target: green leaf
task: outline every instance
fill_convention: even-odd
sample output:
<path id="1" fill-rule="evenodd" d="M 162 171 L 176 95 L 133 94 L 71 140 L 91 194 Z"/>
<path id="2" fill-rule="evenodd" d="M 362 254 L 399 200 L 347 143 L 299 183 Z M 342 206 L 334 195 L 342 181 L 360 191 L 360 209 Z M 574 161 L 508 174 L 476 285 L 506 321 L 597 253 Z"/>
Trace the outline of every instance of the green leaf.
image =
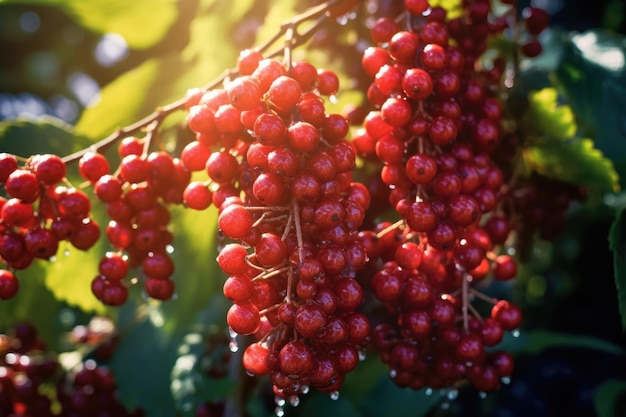
<path id="1" fill-rule="evenodd" d="M 80 0 L 0 0 L 0 5 L 13 3 L 22 5 L 27 4 L 57 7 L 74 19 L 82 26 L 90 30 L 100 33 L 116 33 L 122 36 L 131 48 L 144 49 L 156 44 L 164 37 L 177 18 L 178 12 L 176 0 L 92 0 L 88 1 Z"/>
<path id="2" fill-rule="evenodd" d="M 220 270 L 215 260 L 217 255 L 217 211 L 213 209 L 202 211 L 196 211 L 179 207 L 175 207 L 171 209 L 173 221 L 170 228 L 175 237 L 173 244 L 175 249 L 172 256 L 175 266 L 175 272 L 173 276 L 176 286 L 176 298 L 163 303 L 160 308 L 165 319 L 165 330 L 172 331 L 183 328 L 194 321 L 198 313 L 205 308 L 214 295 L 224 298 L 221 291 L 225 277 Z"/>
<path id="3" fill-rule="evenodd" d="M 595 337 L 576 334 L 569 334 L 537 329 L 537 330 L 521 331 L 518 337 L 514 337 L 507 334 L 504 340 L 497 348 L 504 349 L 514 354 L 519 354 L 523 353 L 534 354 L 550 348 L 563 347 L 581 349 L 588 349 L 609 354 L 622 355 L 626 352 L 623 347 Z"/>
<path id="4" fill-rule="evenodd" d="M 19 118 L 0 122 L 0 151 L 15 154 L 26 158 L 34 154 L 54 153 L 61 156 L 74 152 L 91 144 L 86 138 L 76 134 L 71 126 L 59 119 L 49 116 L 43 116 L 35 119 Z"/>
<path id="5" fill-rule="evenodd" d="M 626 209 L 622 209 L 618 213 L 616 218 L 611 226 L 609 234 L 609 243 L 613 256 L 614 272 L 620 316 L 622 325 L 622 329 L 626 332 Z"/>
<path id="6" fill-rule="evenodd" d="M 362 417 L 365 415 L 358 409 L 354 405 L 351 401 L 343 398 L 341 394 L 337 400 L 332 400 L 328 394 L 315 391 L 308 396 L 303 404 L 299 414 L 304 417 L 315 417 L 324 415 L 348 417 Z M 285 414 L 289 415 L 289 409 Z"/>
<path id="7" fill-rule="evenodd" d="M 389 377 L 385 376 L 380 379 L 375 389 L 372 393 L 363 403 L 361 407 L 365 416 L 421 417 L 429 414 L 441 401 L 442 397 L 438 395 L 426 395 L 426 390 L 415 391 L 408 389 L 399 389 Z"/>
<path id="8" fill-rule="evenodd" d="M 563 181 L 581 185 L 604 192 L 619 191 L 619 177 L 614 168 L 612 161 L 608 159 L 596 148 L 590 139 L 572 139 L 571 141 L 563 142 L 552 141 L 524 148 L 523 153 L 524 163 L 531 169 L 543 175 Z"/>
<path id="9" fill-rule="evenodd" d="M 611 160 L 605 157 L 602 152 L 594 147 L 594 143 L 590 139 L 578 138 L 576 134 L 578 129 L 572 110 L 569 106 L 558 104 L 558 92 L 552 88 L 546 88 L 529 94 L 529 108 L 527 118 L 527 123 L 530 127 L 532 140 L 523 150 L 523 156 L 526 167 L 543 175 L 563 181 L 581 185 L 600 192 L 619 191 L 619 177 Z"/>
<path id="10" fill-rule="evenodd" d="M 16 296 L 11 299 L 0 301 L 0 332 L 21 321 L 25 321 L 33 324 L 48 346 L 53 347 L 59 342 L 58 337 L 61 327 L 59 313 L 65 306 L 57 300 L 45 285 L 45 261 L 35 261 L 28 269 L 14 272 L 20 283 L 20 288 Z"/>
<path id="11" fill-rule="evenodd" d="M 540 132 L 551 140 L 557 139 L 562 141 L 570 139 L 575 135 L 577 129 L 573 112 L 569 106 L 558 105 L 558 93 L 556 89 L 550 88 L 546 88 L 539 91 L 529 94 L 529 116 L 533 124 L 533 128 Z"/>
<path id="12" fill-rule="evenodd" d="M 624 411 L 623 407 L 625 403 L 624 399 L 626 398 L 626 381 L 610 379 L 603 382 L 595 391 L 593 395 L 593 400 L 598 417 L 609 417 L 624 416 Z"/>
<path id="13" fill-rule="evenodd" d="M 144 320 L 137 324 L 134 315 L 136 311 L 136 306 L 129 302 L 123 307 L 122 316 L 126 318 L 121 320 L 118 326 L 122 331 L 122 337 L 109 366 L 115 374 L 120 399 L 129 410 L 139 407 L 143 409 L 148 417 L 170 417 L 175 415 L 174 402 L 169 389 L 171 369 L 177 357 L 176 350 L 180 339 L 169 336 L 151 320 Z"/>
<path id="14" fill-rule="evenodd" d="M 195 325 L 192 331 L 185 335 L 177 350 L 178 357 L 172 370 L 171 377 L 171 391 L 177 409 L 183 416 L 196 417 L 195 411 L 198 405 L 204 402 L 227 398 L 232 394 L 236 386 L 236 382 L 227 378 L 209 378 L 203 370 L 203 367 L 207 361 L 216 360 L 223 360 L 224 351 L 228 346 L 214 346 L 212 352 L 207 352 L 207 335 L 220 333 L 224 331 L 223 326 L 202 324 Z M 216 310 L 212 306 L 208 310 Z M 241 360 L 237 357 L 231 360 Z"/>
<path id="15" fill-rule="evenodd" d="M 586 136 L 593 137 L 597 147 L 612 158 L 622 177 L 626 177 L 626 115 L 623 110 L 626 106 L 626 36 L 613 32 L 598 30 L 593 30 L 571 36 L 564 46 L 560 64 L 555 74 L 555 81 L 575 113 L 581 129 Z"/>
<path id="16" fill-rule="evenodd" d="M 129 125 L 151 114 L 159 107 L 175 101 L 183 97 L 188 89 L 205 85 L 215 78 L 226 69 L 235 66 L 238 48 L 234 44 L 234 37 L 224 37 L 224 33 L 233 33 L 235 22 L 232 16 L 238 16 L 241 10 L 233 7 L 227 2 L 209 2 L 199 6 L 190 25 L 190 40 L 185 49 L 172 54 L 153 58 L 144 62 L 136 68 L 125 73 L 102 89 L 98 102 L 84 110 L 77 124 L 76 131 L 95 139 L 100 139 L 108 136 L 119 128 Z M 184 112 L 170 115 L 165 126 L 171 126 L 184 120 Z"/>

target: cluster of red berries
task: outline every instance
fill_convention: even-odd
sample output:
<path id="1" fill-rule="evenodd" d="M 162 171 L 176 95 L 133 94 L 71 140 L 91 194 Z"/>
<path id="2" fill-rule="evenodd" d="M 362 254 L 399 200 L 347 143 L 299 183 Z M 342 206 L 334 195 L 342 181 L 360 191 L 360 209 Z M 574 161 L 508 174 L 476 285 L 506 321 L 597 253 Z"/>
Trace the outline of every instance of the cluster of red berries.
<path id="1" fill-rule="evenodd" d="M 366 263 L 366 253 L 357 236 L 370 200 L 366 187 L 352 181 L 352 171 L 355 166 L 355 150 L 346 139 L 349 122 L 339 114 L 327 114 L 322 96 L 336 94 L 339 80 L 333 72 L 316 68 L 308 62 L 295 62 L 288 67 L 255 51 L 243 51 L 238 62 L 239 76 L 218 89 L 190 98 L 188 124 L 198 138 L 184 149 L 180 159 L 192 170 L 206 170 L 209 181 L 192 183 L 186 189 L 184 199 L 187 206 L 201 210 L 211 204 L 218 207 L 218 227 L 225 240 L 217 259 L 219 266 L 229 276 L 224 285 L 224 295 L 234 302 L 227 315 L 228 324 L 234 333 L 257 336 L 257 342 L 247 347 L 243 356 L 244 367 L 253 375 L 269 374 L 277 396 L 294 398 L 312 387 L 333 393 L 341 386 L 345 374 L 354 368 L 359 360 L 359 352 L 369 333 L 369 321 L 357 310 L 363 298 L 362 288 L 353 276 Z"/>
<path id="2" fill-rule="evenodd" d="M 396 224 L 382 223 L 370 235 L 368 253 L 374 272 L 370 282 L 373 294 L 386 305 L 386 313 L 372 331 L 372 344 L 390 369 L 390 376 L 399 386 L 442 388 L 454 386 L 459 381 L 468 380 L 479 390 L 488 391 L 499 387 L 502 378 L 508 378 L 513 370 L 513 359 L 507 352 L 486 350 L 500 342 L 505 331 L 515 330 L 521 323 L 521 311 L 513 303 L 488 299 L 471 286 L 490 276 L 501 281 L 512 280 L 517 274 L 516 260 L 507 253 L 500 254 L 509 237 L 511 226 L 500 204 L 507 195 L 504 175 L 492 156 L 499 148 L 503 107 L 497 95 L 504 69 L 500 60 L 495 60 L 491 69 L 478 69 L 477 58 L 486 50 L 488 37 L 501 32 L 505 27 L 490 20 L 491 9 L 488 0 L 463 1 L 463 17 L 448 19 L 445 9 L 430 6 L 426 0 L 405 0 L 404 21 L 381 17 L 372 25 L 371 36 L 376 44 L 364 52 L 362 61 L 365 71 L 374 78 L 367 95 L 375 108 L 367 116 L 355 139 L 359 155 L 382 162 L 381 179 L 389 188 L 389 201 L 402 220 Z M 478 296 L 493 303 L 489 317 L 484 318 L 470 302 Z"/>
<path id="3" fill-rule="evenodd" d="M 0 334 L 0 415 L 11 417 L 37 416 L 42 417 L 74 417 L 91 416 L 140 417 L 145 414 L 139 408 L 131 413 L 126 410 L 117 398 L 114 376 L 108 368 L 99 365 L 93 360 L 87 360 L 76 369 L 69 372 L 63 370 L 55 355 L 47 351 L 36 330 L 31 324 L 20 323 L 6 334 Z"/>
<path id="4" fill-rule="evenodd" d="M 115 250 L 106 254 L 99 264 L 99 272 L 92 282 L 92 290 L 95 296 L 105 304 L 116 306 L 125 303 L 128 297 L 128 289 L 124 281 L 130 268 L 141 267 L 143 274 L 143 286 L 148 297 L 160 300 L 170 299 L 174 293 L 174 282 L 170 279 L 174 271 L 174 265 L 169 253 L 172 236 L 167 227 L 171 218 L 167 204 L 180 204 L 183 200 L 183 193 L 191 178 L 190 172 L 181 160 L 163 151 L 145 152 L 144 140 L 134 137 L 128 137 L 119 142 L 118 151 L 121 160 L 117 173 L 111 174 L 109 162 L 104 155 L 94 152 L 87 153 L 79 161 L 79 173 L 93 185 L 95 197 L 106 204 L 106 211 L 110 219 L 105 232 L 107 239 Z"/>
<path id="5" fill-rule="evenodd" d="M 56 255 L 60 241 L 67 240 L 77 249 L 86 250 L 93 246 L 100 236 L 100 230 L 97 224 L 90 216 L 91 205 L 88 197 L 84 192 L 65 184 L 66 166 L 63 160 L 58 156 L 49 154 L 32 156 L 23 165 L 19 165 L 17 156 L 3 152 L 0 156 L 0 182 L 3 186 L 6 197 L 0 197 L 0 259 L 8 269 L 0 271 L 0 299 L 12 298 L 18 291 L 19 283 L 12 271 L 25 269 L 36 259 L 48 260 Z"/>

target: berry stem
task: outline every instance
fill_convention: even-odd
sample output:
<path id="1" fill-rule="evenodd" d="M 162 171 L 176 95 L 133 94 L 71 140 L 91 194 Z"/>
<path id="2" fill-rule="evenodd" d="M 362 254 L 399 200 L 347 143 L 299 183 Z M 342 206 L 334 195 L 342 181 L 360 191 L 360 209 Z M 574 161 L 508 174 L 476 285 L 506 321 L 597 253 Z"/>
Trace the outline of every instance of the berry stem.
<path id="1" fill-rule="evenodd" d="M 469 322 L 468 311 L 470 307 L 469 298 L 469 289 L 470 291 L 469 285 L 468 274 L 464 272 L 462 278 L 462 306 L 463 328 L 465 333 L 469 333 Z"/>
<path id="2" fill-rule="evenodd" d="M 403 218 L 401 219 L 377 233 L 376 235 L 379 239 L 385 235 L 393 230 L 403 227 L 405 223 Z"/>

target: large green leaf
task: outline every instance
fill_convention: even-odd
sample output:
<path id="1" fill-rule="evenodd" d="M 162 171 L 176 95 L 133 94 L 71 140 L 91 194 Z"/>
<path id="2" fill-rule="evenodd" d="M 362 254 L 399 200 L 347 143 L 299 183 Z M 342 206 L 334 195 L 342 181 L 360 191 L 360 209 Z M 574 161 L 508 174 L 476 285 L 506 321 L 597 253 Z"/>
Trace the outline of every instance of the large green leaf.
<path id="1" fill-rule="evenodd" d="M 604 382 L 595 390 L 593 400 L 598 417 L 624 417 L 624 406 L 626 403 L 626 381 L 610 379 Z"/>
<path id="2" fill-rule="evenodd" d="M 227 377 L 221 378 L 210 378 L 204 370 L 205 365 L 214 366 L 213 360 L 223 361 L 224 350 L 229 348 L 225 345 L 217 346 L 211 346 L 212 351 L 208 352 L 209 347 L 207 341 L 207 335 L 218 335 L 217 340 L 219 340 L 219 333 L 224 334 L 224 325 L 222 307 L 226 304 L 224 298 L 220 297 L 206 307 L 201 316 L 210 318 L 198 322 L 184 337 L 177 350 L 178 357 L 172 369 L 171 380 L 171 390 L 177 410 L 185 417 L 194 417 L 197 406 L 205 402 L 224 399 L 232 395 L 236 385 L 235 381 Z M 230 360 L 237 361 L 241 359 L 237 356 Z"/>
<path id="3" fill-rule="evenodd" d="M 56 118 L 49 116 L 44 116 L 36 119 L 20 118 L 0 122 L 0 152 L 12 153 L 26 158 L 34 154 L 52 153 L 62 156 L 90 145 L 87 139 L 75 133 L 70 125 Z"/>
<path id="4" fill-rule="evenodd" d="M 169 389 L 171 369 L 177 357 L 176 351 L 180 338 L 168 335 L 151 320 L 144 319 L 137 324 L 136 306 L 128 302 L 123 309 L 118 327 L 122 330 L 122 337 L 109 366 L 115 373 L 120 399 L 128 409 L 141 408 L 151 417 L 170 417 L 175 415 L 174 402 Z"/>
<path id="5" fill-rule="evenodd" d="M 213 209 L 199 212 L 178 207 L 172 210 L 173 223 L 171 229 L 175 237 L 173 243 L 175 250 L 172 255 L 175 265 L 175 272 L 173 278 L 176 284 L 176 298 L 161 304 L 166 330 L 173 331 L 183 328 L 194 321 L 198 313 L 205 308 L 216 293 L 222 297 L 221 290 L 224 278 L 215 261 L 217 254 L 217 211 Z"/>
<path id="6" fill-rule="evenodd" d="M 597 147 L 613 159 L 622 177 L 626 174 L 626 116 L 623 110 L 626 106 L 626 35 L 600 30 L 592 30 L 579 34 L 575 34 L 565 43 L 559 67 L 555 74 L 555 79 L 561 91 L 567 99 L 573 110 L 585 135 L 593 137 Z"/>
<path id="7" fill-rule="evenodd" d="M 614 274 L 617 291 L 619 309 L 623 330 L 626 331 L 626 208 L 619 211 L 611 227 L 609 234 L 609 243 L 613 256 Z"/>
<path id="8" fill-rule="evenodd" d="M 119 128 L 129 125 L 153 113 L 155 109 L 182 98 L 188 89 L 205 85 L 225 70 L 234 66 L 237 55 L 232 37 L 224 36 L 234 30 L 234 16 L 239 16 L 240 9 L 231 7 L 229 2 L 206 2 L 199 5 L 189 26 L 190 40 L 184 50 L 164 56 L 155 57 L 144 62 L 136 68 L 124 74 L 103 88 L 98 102 L 84 111 L 76 126 L 78 132 L 95 139 L 106 137 Z M 183 120 L 185 114 L 182 112 L 170 117 L 175 122 L 169 122 L 168 126 Z"/>
<path id="9" fill-rule="evenodd" d="M 576 133 L 577 128 L 573 113 L 570 107 L 558 104 L 558 92 L 552 88 L 546 88 L 529 94 L 529 116 L 535 130 L 540 131 L 549 141 L 558 140 L 564 141 L 572 138 Z"/>
<path id="10" fill-rule="evenodd" d="M 506 350 L 514 354 L 535 354 L 547 349 L 554 348 L 560 348 L 587 349 L 608 354 L 623 355 L 625 352 L 624 348 L 620 346 L 599 338 L 577 334 L 562 333 L 539 329 L 534 330 L 522 331 L 515 337 L 510 334 L 506 334 L 505 338 L 498 348 Z"/>
<path id="11" fill-rule="evenodd" d="M 551 87 L 529 94 L 529 108 L 527 122 L 532 133 L 530 142 L 523 150 L 524 162 L 528 168 L 543 175 L 560 180 L 585 186 L 592 190 L 603 192 L 619 190 L 619 178 L 612 161 L 604 156 L 601 151 L 595 148 L 592 140 L 575 136 L 578 128 L 571 108 L 565 105 L 558 105 L 558 92 Z"/>
<path id="12" fill-rule="evenodd" d="M 44 261 L 37 261 L 26 270 L 15 272 L 20 284 L 20 288 L 16 296 L 11 299 L 0 301 L 0 332 L 17 323 L 23 321 L 29 322 L 36 326 L 38 332 L 46 342 L 49 347 L 55 346 L 58 341 L 58 336 L 61 329 L 61 323 L 58 315 L 65 306 L 57 300 L 47 288 L 44 280 L 46 275 Z"/>
<path id="13" fill-rule="evenodd" d="M 0 0 L 0 4 L 7 4 L 14 3 L 22 5 L 28 4 L 57 7 L 76 20 L 78 24 L 86 28 L 99 33 L 116 33 L 122 36 L 130 47 L 140 49 L 147 48 L 157 43 L 167 34 L 170 27 L 177 20 L 177 0 L 92 0 L 88 1 L 80 0 Z"/>

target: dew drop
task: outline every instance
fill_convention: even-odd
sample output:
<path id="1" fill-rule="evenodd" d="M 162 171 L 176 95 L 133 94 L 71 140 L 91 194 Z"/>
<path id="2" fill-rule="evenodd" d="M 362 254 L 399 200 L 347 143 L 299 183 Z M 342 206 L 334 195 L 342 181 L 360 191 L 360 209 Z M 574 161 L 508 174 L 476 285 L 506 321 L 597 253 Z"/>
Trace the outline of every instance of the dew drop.
<path id="1" fill-rule="evenodd" d="M 252 372 L 248 370 L 245 371 L 247 375 L 251 377 L 255 377 L 255 374 Z"/>
<path id="2" fill-rule="evenodd" d="M 478 393 L 479 397 L 482 399 L 486 399 L 487 397 L 487 393 L 483 391 L 482 391 Z"/>
<path id="3" fill-rule="evenodd" d="M 397 371 L 392 369 L 392 370 L 389 371 L 389 377 L 391 378 L 395 378 L 397 375 Z"/>
<path id="4" fill-rule="evenodd" d="M 450 407 L 450 403 L 448 401 L 444 401 L 440 404 L 440 408 L 443 410 L 448 410 Z"/>
<path id="5" fill-rule="evenodd" d="M 459 394 L 457 390 L 453 389 L 452 389 L 447 393 L 446 398 L 450 400 L 455 400 L 457 397 L 458 399 L 458 394 Z"/>
<path id="6" fill-rule="evenodd" d="M 348 23 L 349 19 L 348 15 L 346 14 L 341 16 L 340 16 L 336 18 L 337 23 L 340 25 L 345 25 Z"/>
<path id="7" fill-rule="evenodd" d="M 338 102 L 338 97 L 334 94 L 333 94 L 329 96 L 329 101 L 333 104 L 337 104 Z"/>
<path id="8" fill-rule="evenodd" d="M 69 249 L 65 249 L 63 253 L 65 257 L 66 256 L 69 256 L 70 254 L 71 253 Z"/>
<path id="9" fill-rule="evenodd" d="M 170 244 L 166 245 L 165 249 L 168 254 L 172 254 L 175 250 L 174 246 Z"/>
<path id="10" fill-rule="evenodd" d="M 283 407 L 279 407 L 281 406 L 275 408 L 275 415 L 278 417 L 283 417 L 285 414 Z"/>
<path id="11" fill-rule="evenodd" d="M 511 382 L 511 378 L 509 376 L 505 376 L 501 378 L 501 382 L 506 385 L 510 384 Z"/>
<path id="12" fill-rule="evenodd" d="M 364 361 L 366 359 L 366 355 L 364 351 L 360 351 L 359 350 L 358 355 L 360 361 Z"/>
<path id="13" fill-rule="evenodd" d="M 237 339 L 237 333 L 229 327 L 230 342 L 229 343 L 229 350 L 234 353 L 238 351 L 239 349 Z"/>
<path id="14" fill-rule="evenodd" d="M 50 257 L 49 260 L 51 262 L 55 262 L 57 259 L 58 258 L 54 255 Z"/>
<path id="15" fill-rule="evenodd" d="M 338 391 L 334 391 L 330 393 L 330 396 L 331 400 L 338 400 L 339 398 L 339 393 Z"/>
<path id="16" fill-rule="evenodd" d="M 296 407 L 300 404 L 300 399 L 297 395 L 293 395 L 289 397 L 289 402 L 291 406 Z"/>
<path id="17" fill-rule="evenodd" d="M 433 389 L 429 387 L 425 389 L 424 394 L 427 396 L 431 396 L 433 393 Z"/>
<path id="18" fill-rule="evenodd" d="M 275 400 L 274 398 L 275 403 L 278 407 L 282 407 L 286 404 L 286 400 L 283 397 L 279 396 L 275 396 Z"/>
<path id="19" fill-rule="evenodd" d="M 302 385 L 300 390 L 302 394 L 306 394 L 310 391 L 310 387 L 307 385 Z"/>
<path id="20" fill-rule="evenodd" d="M 513 337 L 518 338 L 520 335 L 520 331 L 518 329 L 514 329 L 516 330 L 513 330 L 511 334 L 512 334 Z"/>

